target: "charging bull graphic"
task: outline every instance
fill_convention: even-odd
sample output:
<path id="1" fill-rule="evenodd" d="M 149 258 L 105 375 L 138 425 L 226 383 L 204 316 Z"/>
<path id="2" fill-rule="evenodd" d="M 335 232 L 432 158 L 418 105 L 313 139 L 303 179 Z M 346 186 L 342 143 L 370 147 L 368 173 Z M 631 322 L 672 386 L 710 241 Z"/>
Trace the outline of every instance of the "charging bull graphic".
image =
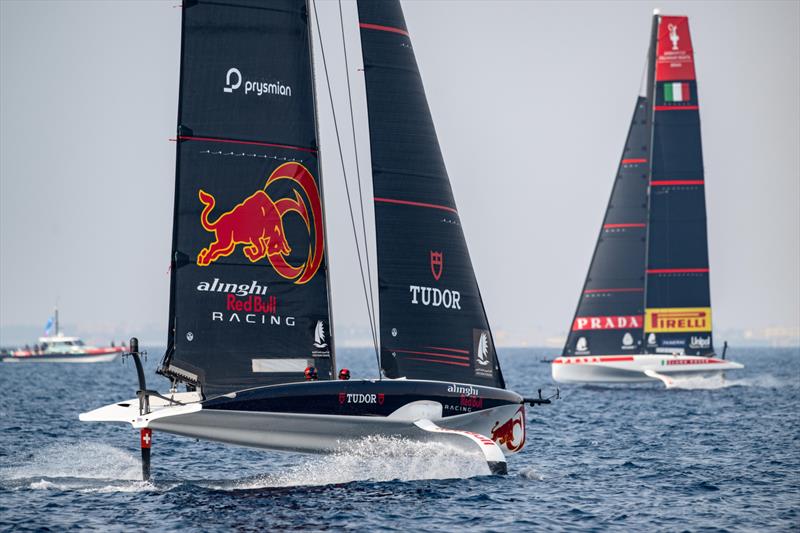
<path id="1" fill-rule="evenodd" d="M 215 239 L 210 245 L 199 252 L 197 259 L 197 266 L 208 266 L 222 257 L 227 257 L 235 252 L 237 245 L 244 245 L 242 251 L 250 262 L 256 263 L 266 258 L 279 275 L 298 284 L 305 284 L 314 277 L 322 262 L 324 242 L 321 200 L 316 182 L 306 167 L 299 163 L 291 162 L 280 165 L 269 177 L 263 189 L 255 192 L 229 211 L 219 216 L 212 222 L 209 217 L 216 204 L 214 196 L 202 190 L 198 192 L 199 200 L 204 206 L 201 216 L 201 224 L 206 231 L 214 233 Z M 290 212 L 298 214 L 305 223 L 311 241 L 306 261 L 296 266 L 289 263 L 286 258 L 292 250 L 284 231 L 283 217 Z M 294 198 L 282 198 L 274 200 L 266 193 L 267 188 L 280 180 L 290 180 L 294 188 Z"/>
<path id="2" fill-rule="evenodd" d="M 525 443 L 525 419 L 524 406 L 521 406 L 514 416 L 501 425 L 498 420 L 491 430 L 491 439 L 501 446 L 505 445 L 509 451 L 514 452 L 521 450 Z M 514 430 L 515 426 L 520 426 L 520 431 L 519 438 L 515 440 Z"/>

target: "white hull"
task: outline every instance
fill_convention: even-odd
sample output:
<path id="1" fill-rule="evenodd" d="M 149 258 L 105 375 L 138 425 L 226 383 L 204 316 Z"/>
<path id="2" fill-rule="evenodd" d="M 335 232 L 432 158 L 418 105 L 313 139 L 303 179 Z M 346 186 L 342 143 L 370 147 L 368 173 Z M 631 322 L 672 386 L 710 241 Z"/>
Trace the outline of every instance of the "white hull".
<path id="1" fill-rule="evenodd" d="M 357 416 L 204 409 L 196 393 L 182 393 L 171 396 L 185 405 L 170 405 L 163 399 L 151 397 L 151 413 L 140 417 L 138 398 L 110 405 L 79 415 L 82 421 L 127 422 L 135 428 L 148 428 L 184 436 L 272 450 L 312 453 L 327 453 L 346 447 L 348 443 L 374 436 L 397 437 L 416 441 L 441 442 L 466 451 L 481 451 L 493 470 L 500 464 L 505 468 L 504 454 L 516 453 L 524 447 L 525 437 L 524 405 L 508 404 L 463 414 L 443 417 L 441 403 L 429 401 L 416 401 L 405 405 L 388 416 Z"/>
<path id="2" fill-rule="evenodd" d="M 726 371 L 744 368 L 740 363 L 709 357 L 663 354 L 648 354 L 644 355 L 581 356 L 569 357 L 559 357 L 553 360 L 551 367 L 554 380 L 564 383 L 631 383 L 650 382 L 657 380 L 664 382 L 667 387 L 673 386 L 674 380 L 687 377 L 702 377 L 718 375 Z"/>
<path id="3" fill-rule="evenodd" d="M 4 356 L 1 362 L 8 363 L 97 363 L 112 362 L 120 357 L 121 352 L 113 352 L 109 353 L 94 355 L 81 355 L 61 356 L 55 355 L 51 356 L 43 355 L 18 357 L 20 356 Z"/>

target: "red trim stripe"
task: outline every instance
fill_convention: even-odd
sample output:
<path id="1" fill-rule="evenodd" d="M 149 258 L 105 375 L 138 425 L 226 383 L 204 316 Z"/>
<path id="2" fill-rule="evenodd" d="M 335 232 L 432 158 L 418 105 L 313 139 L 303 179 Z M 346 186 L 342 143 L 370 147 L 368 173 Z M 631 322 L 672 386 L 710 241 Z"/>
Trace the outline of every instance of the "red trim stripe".
<path id="1" fill-rule="evenodd" d="M 435 347 L 429 346 L 425 348 L 427 348 L 437 350 L 451 351 L 453 352 L 465 354 L 469 355 L 470 352 L 467 350 L 450 348 L 440 347 Z"/>
<path id="2" fill-rule="evenodd" d="M 669 106 L 663 105 L 665 106 L 654 106 L 654 110 L 657 111 L 683 110 L 698 110 L 699 106 L 695 105 L 691 106 Z"/>
<path id="3" fill-rule="evenodd" d="M 596 289 L 584 290 L 584 294 L 596 293 L 613 292 L 644 292 L 644 288 L 613 288 L 609 289 Z"/>
<path id="4" fill-rule="evenodd" d="M 455 213 L 457 213 L 457 209 L 446 206 L 435 204 L 394 199 L 378 197 L 375 197 L 373 201 L 378 202 L 396 204 L 403 205 L 407 205 L 437 209 L 448 211 Z"/>
<path id="5" fill-rule="evenodd" d="M 710 268 L 676 268 L 674 269 L 647 269 L 647 274 L 659 274 L 682 273 L 708 273 Z"/>
<path id="6" fill-rule="evenodd" d="M 393 350 L 393 351 L 401 353 L 420 355 L 424 355 L 456 359 L 469 361 L 471 359 L 468 357 L 455 355 L 435 353 L 433 352 L 413 351 L 407 350 Z"/>
<path id="7" fill-rule="evenodd" d="M 367 23 L 360 23 L 359 26 L 361 28 L 381 31 L 395 33 L 403 35 L 408 37 L 409 33 L 405 30 L 398 28 L 380 25 Z"/>
<path id="8" fill-rule="evenodd" d="M 603 229 L 626 228 L 645 228 L 647 224 L 641 223 L 621 223 L 619 224 L 604 224 Z"/>
<path id="9" fill-rule="evenodd" d="M 660 181 L 651 181 L 651 186 L 661 186 L 684 185 L 704 185 L 704 180 L 662 180 Z"/>
<path id="10" fill-rule="evenodd" d="M 623 164 L 632 164 L 647 163 L 647 159 L 624 159 L 620 162 Z"/>
<path id="11" fill-rule="evenodd" d="M 269 147 L 282 148 L 306 152 L 316 154 L 317 150 L 314 149 L 282 144 L 267 143 L 251 141 L 245 141 L 229 139 L 203 137 L 187 136 L 178 136 L 176 140 L 188 140 L 212 142 L 236 144 L 264 146 Z"/>
<path id="12" fill-rule="evenodd" d="M 575 364 L 580 363 L 616 362 L 633 361 L 635 359 L 631 356 L 608 356 L 604 357 L 588 356 L 564 356 L 553 360 L 552 364 L 564 364 L 568 360 L 576 360 Z M 588 359 L 588 362 L 583 360 Z"/>
<path id="13" fill-rule="evenodd" d="M 453 365 L 458 366 L 468 367 L 471 366 L 467 363 L 463 363 L 451 361 L 420 358 L 409 357 L 408 360 L 414 360 L 430 362 Z"/>

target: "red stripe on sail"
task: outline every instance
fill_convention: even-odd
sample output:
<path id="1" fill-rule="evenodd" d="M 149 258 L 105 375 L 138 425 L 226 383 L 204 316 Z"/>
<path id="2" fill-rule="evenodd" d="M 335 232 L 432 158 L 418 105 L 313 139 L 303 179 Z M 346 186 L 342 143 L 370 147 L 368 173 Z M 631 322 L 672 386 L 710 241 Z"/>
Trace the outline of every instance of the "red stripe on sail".
<path id="1" fill-rule="evenodd" d="M 407 205 L 437 209 L 448 211 L 455 213 L 457 213 L 457 209 L 446 206 L 435 204 L 403 200 L 394 199 L 378 197 L 375 197 L 374 200 L 376 202 L 396 204 L 403 205 Z"/>
<path id="2" fill-rule="evenodd" d="M 598 293 L 611 292 L 642 292 L 645 290 L 642 288 L 612 288 L 610 289 L 596 289 L 584 290 L 584 294 Z"/>
<path id="3" fill-rule="evenodd" d="M 691 100 L 690 89 L 690 88 L 689 84 L 685 82 L 681 84 L 682 88 L 682 100 L 685 101 Z"/>
<path id="4" fill-rule="evenodd" d="M 620 162 L 623 164 L 632 164 L 647 163 L 647 159 L 624 159 Z"/>
<path id="5" fill-rule="evenodd" d="M 685 106 L 667 106 L 654 106 L 654 111 L 661 111 L 682 110 L 699 110 L 699 106 L 695 105 Z"/>
<path id="6" fill-rule="evenodd" d="M 626 228 L 643 228 L 647 225 L 643 223 L 621 223 L 619 224 L 607 224 L 603 225 L 603 229 Z"/>
<path id="7" fill-rule="evenodd" d="M 431 359 L 419 358 L 410 357 L 407 359 L 412 360 L 422 361 L 453 365 L 458 366 L 468 367 L 471 366 L 467 363 L 463 363 L 451 361 L 443 360 L 435 360 Z"/>
<path id="8" fill-rule="evenodd" d="M 425 347 L 425 348 L 437 350 L 450 351 L 458 353 L 467 354 L 471 353 L 467 350 L 450 348 L 440 347 L 435 347 L 427 346 L 429 347 Z"/>
<path id="9" fill-rule="evenodd" d="M 268 143 L 252 141 L 247 141 L 228 139 L 203 137 L 185 136 L 178 136 L 176 140 L 188 140 L 212 142 L 236 144 L 262 146 L 289 149 L 316 154 L 317 150 L 309 148 L 280 144 Z"/>
<path id="10" fill-rule="evenodd" d="M 704 185 L 704 180 L 662 180 L 660 181 L 652 181 L 650 186 L 659 186 L 682 185 Z"/>
<path id="11" fill-rule="evenodd" d="M 457 359 L 469 361 L 470 359 L 469 357 L 446 354 L 443 354 L 431 352 L 416 351 L 404 350 L 393 350 L 393 351 L 401 353 L 413 354 L 418 355 L 424 355 L 441 357 Z"/>
<path id="12" fill-rule="evenodd" d="M 647 274 L 660 274 L 683 273 L 708 273 L 710 268 L 676 268 L 674 269 L 647 269 Z"/>
<path id="13" fill-rule="evenodd" d="M 409 33 L 405 30 L 398 28 L 380 25 L 374 24 L 364 23 L 360 23 L 359 26 L 360 28 L 369 29 L 400 34 L 405 36 L 409 36 Z"/>

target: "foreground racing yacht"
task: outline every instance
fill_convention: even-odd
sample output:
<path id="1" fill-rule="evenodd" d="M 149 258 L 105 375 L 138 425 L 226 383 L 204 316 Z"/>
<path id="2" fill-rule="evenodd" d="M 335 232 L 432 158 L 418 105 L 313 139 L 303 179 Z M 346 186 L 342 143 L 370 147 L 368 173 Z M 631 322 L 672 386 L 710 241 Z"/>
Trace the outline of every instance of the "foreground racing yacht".
<path id="1" fill-rule="evenodd" d="M 525 444 L 525 404 L 549 403 L 507 391 L 401 8 L 397 1 L 357 2 L 369 117 L 376 234 L 380 340 L 375 342 L 380 371 L 375 379 L 337 381 L 323 210 L 311 37 L 310 7 L 304 0 L 221 0 L 184 2 L 168 349 L 158 372 L 171 380 L 171 392 L 161 394 L 147 389 L 136 342 L 130 343 L 139 373 L 139 397 L 80 414 L 82 421 L 126 422 L 140 429 L 145 478 L 149 475 L 149 448 L 153 430 L 235 444 L 285 451 L 330 453 L 354 440 L 379 435 L 440 442 L 482 454 L 494 474 L 506 472 L 505 455 L 519 452 Z M 365 300 L 372 324 L 371 292 L 365 282 Z M 304 372 L 313 366 L 319 381 L 305 381 Z"/>
<path id="2" fill-rule="evenodd" d="M 714 375 L 743 366 L 715 355 L 712 333 L 704 180 L 697 87 L 688 17 L 661 15 L 656 12 L 653 22 L 646 78 L 636 105 L 606 213 L 576 312 L 561 356 L 552 360 L 552 374 L 555 381 L 578 383 L 628 383 L 661 380 L 669 388 L 681 377 Z"/>

